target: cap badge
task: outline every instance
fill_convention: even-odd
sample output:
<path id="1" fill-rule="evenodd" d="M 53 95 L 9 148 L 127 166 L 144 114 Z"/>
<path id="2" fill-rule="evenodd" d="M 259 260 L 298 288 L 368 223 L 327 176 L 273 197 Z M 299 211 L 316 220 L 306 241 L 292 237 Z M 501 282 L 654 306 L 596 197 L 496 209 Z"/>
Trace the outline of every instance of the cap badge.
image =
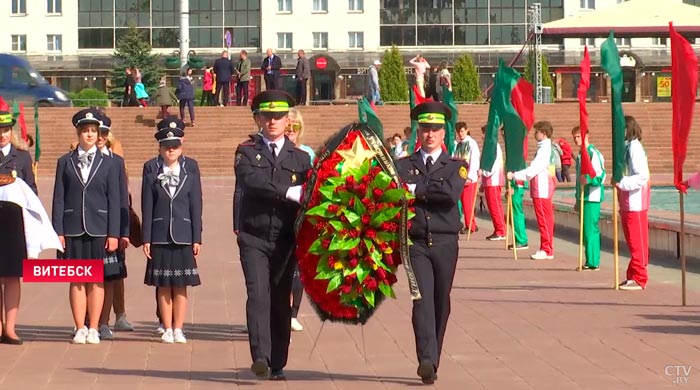
<path id="1" fill-rule="evenodd" d="M 169 125 L 169 127 L 174 129 L 175 127 L 176 129 L 177 125 L 175 122 L 171 122 Z M 170 138 L 173 135 L 169 135 Z M 173 133 L 168 133 L 171 134 Z"/>
<path id="2" fill-rule="evenodd" d="M 270 108 L 268 109 L 273 109 L 275 108 L 275 104 L 274 102 L 270 102 L 268 106 Z"/>
<path id="3" fill-rule="evenodd" d="M 85 118 L 88 119 L 93 119 L 93 114 L 91 112 L 88 112 L 85 114 Z"/>
<path id="4" fill-rule="evenodd" d="M 167 138 L 171 138 L 175 136 L 174 135 L 173 132 L 169 132 L 166 134 Z"/>
<path id="5" fill-rule="evenodd" d="M 432 114 L 429 114 L 428 116 L 428 120 L 434 120 L 435 118 L 436 117 Z"/>

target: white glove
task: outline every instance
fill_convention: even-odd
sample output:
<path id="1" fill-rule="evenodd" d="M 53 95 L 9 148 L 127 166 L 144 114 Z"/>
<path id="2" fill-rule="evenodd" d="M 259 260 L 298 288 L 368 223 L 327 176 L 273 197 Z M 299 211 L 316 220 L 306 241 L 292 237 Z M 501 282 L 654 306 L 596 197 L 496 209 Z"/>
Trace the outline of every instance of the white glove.
<path id="1" fill-rule="evenodd" d="M 408 189 L 412 195 L 415 195 L 416 184 L 406 184 L 408 188 Z"/>
<path id="2" fill-rule="evenodd" d="M 302 193 L 302 186 L 300 185 L 296 185 L 298 186 L 293 186 L 288 189 L 286 193 L 286 199 L 290 200 L 299 204 L 300 204 L 301 197 Z"/>

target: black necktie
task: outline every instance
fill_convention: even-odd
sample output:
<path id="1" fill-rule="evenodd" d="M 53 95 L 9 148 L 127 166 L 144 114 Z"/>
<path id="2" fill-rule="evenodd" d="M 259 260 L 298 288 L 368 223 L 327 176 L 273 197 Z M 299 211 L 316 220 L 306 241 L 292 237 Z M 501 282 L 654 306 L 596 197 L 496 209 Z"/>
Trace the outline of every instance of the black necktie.
<path id="1" fill-rule="evenodd" d="M 432 156 L 428 155 L 426 159 L 426 169 L 429 174 L 432 169 L 433 167 L 433 160 Z"/>
<path id="2" fill-rule="evenodd" d="M 273 161 L 277 162 L 276 161 L 277 154 L 276 151 L 277 146 L 275 143 L 271 143 L 269 144 L 271 152 L 273 157 Z"/>
<path id="3" fill-rule="evenodd" d="M 0 150 L 0 164 L 4 162 L 5 158 L 5 154 Z"/>

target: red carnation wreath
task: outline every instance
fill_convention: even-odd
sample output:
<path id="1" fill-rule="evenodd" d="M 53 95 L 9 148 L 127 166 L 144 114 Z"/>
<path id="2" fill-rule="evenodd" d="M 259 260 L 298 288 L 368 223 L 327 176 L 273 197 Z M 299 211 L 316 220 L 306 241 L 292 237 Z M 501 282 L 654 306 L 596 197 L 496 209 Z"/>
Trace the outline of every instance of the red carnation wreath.
<path id="1" fill-rule="evenodd" d="M 329 149 L 330 141 L 317 160 L 307 188 L 301 214 L 297 222 L 297 244 L 296 253 L 301 279 L 313 305 L 323 320 L 365 323 L 385 297 L 395 298 L 393 286 L 397 281 L 396 272 L 401 260 L 401 233 L 407 246 L 407 223 L 400 223 L 413 217 L 414 213 L 405 206 L 414 198 L 399 182 L 390 159 L 378 160 L 388 155 L 381 145 L 374 142 L 371 149 L 362 130 L 354 127 L 335 135 L 337 147 L 333 150 Z M 386 170 L 388 160 L 391 168 Z"/>

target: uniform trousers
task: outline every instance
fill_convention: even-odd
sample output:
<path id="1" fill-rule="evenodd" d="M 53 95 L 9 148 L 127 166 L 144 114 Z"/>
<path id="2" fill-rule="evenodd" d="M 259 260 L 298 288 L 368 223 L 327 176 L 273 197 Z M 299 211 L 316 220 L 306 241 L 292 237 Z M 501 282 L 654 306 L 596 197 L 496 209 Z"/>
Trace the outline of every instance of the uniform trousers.
<path id="1" fill-rule="evenodd" d="M 494 234 L 502 237 L 506 236 L 505 221 L 503 210 L 501 190 L 501 186 L 484 186 L 484 194 L 486 202 L 492 221 L 494 228 Z"/>
<path id="2" fill-rule="evenodd" d="M 278 273 L 288 255 L 294 243 L 293 238 L 281 237 L 268 241 L 260 239 L 244 232 L 240 232 L 238 238 L 241 262 L 246 282 L 247 295 L 246 308 L 247 323 L 251 355 L 254 362 L 259 359 L 265 359 L 273 370 L 282 369 L 287 363 L 289 344 L 290 340 L 292 311 L 290 304 L 290 297 L 292 286 L 292 280 L 296 262 L 295 258 L 290 258 L 287 262 L 279 281 L 276 285 L 273 279 Z"/>
<path id="3" fill-rule="evenodd" d="M 646 209 L 643 211 L 621 211 L 621 222 L 625 238 L 631 257 L 627 271 L 627 280 L 634 280 L 641 286 L 645 288 L 648 280 L 648 275 L 647 268 L 649 260 L 648 218 L 648 213 Z"/>
<path id="4" fill-rule="evenodd" d="M 552 199 L 550 198 L 533 198 L 533 204 L 536 216 L 536 218 L 540 234 L 540 250 L 544 251 L 547 255 L 552 256 L 553 252 L 554 224 L 554 213 Z"/>
<path id="5" fill-rule="evenodd" d="M 600 210 L 600 203 L 584 201 L 583 208 L 583 243 L 585 252 L 586 266 L 596 268 L 598 268 L 600 264 L 600 232 L 599 228 Z"/>
<path id="6" fill-rule="evenodd" d="M 477 227 L 475 218 L 473 204 L 474 206 L 474 199 L 477 197 L 478 183 L 471 183 L 465 185 L 462 192 L 461 199 L 461 204 L 463 212 L 463 218 L 464 225 L 466 229 L 470 229 L 472 233 L 476 231 Z"/>
<path id="7" fill-rule="evenodd" d="M 429 246 L 425 239 L 417 239 L 412 237 L 414 244 L 409 248 L 412 265 L 422 297 L 422 299 L 413 301 L 412 319 L 418 362 L 429 361 L 438 369 L 442 347 L 450 311 L 450 295 L 456 268 L 458 253 L 458 236 L 454 234 L 438 235 L 432 234 L 432 245 Z"/>
<path id="8" fill-rule="evenodd" d="M 516 246 L 523 246 L 528 245 L 528 241 L 523 205 L 524 187 L 515 186 L 513 187 L 512 204 L 512 208 L 514 228 L 514 235 Z"/>

